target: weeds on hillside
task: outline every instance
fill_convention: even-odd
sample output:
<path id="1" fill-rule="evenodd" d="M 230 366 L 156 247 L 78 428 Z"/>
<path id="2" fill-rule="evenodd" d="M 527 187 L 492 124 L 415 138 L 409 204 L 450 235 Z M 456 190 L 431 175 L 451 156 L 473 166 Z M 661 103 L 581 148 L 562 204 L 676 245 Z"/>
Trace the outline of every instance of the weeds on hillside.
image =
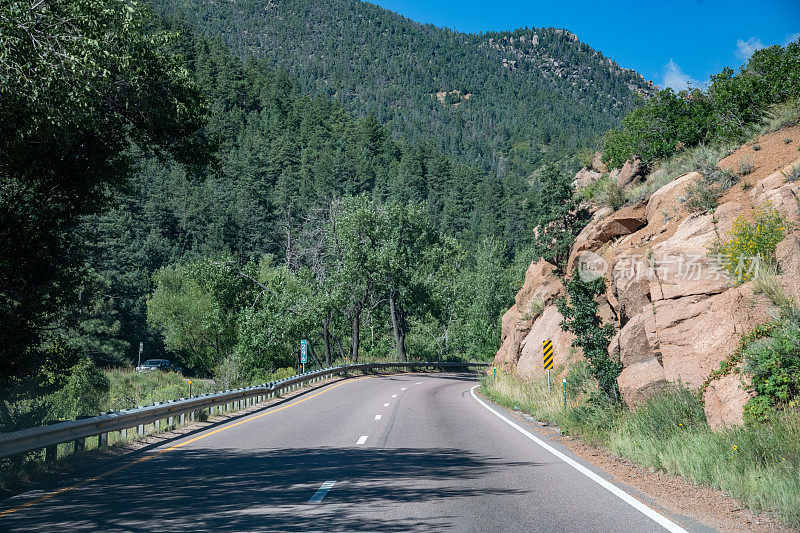
<path id="1" fill-rule="evenodd" d="M 769 202 L 756 209 L 751 222 L 747 217 L 741 216 L 736 220 L 730 232 L 727 240 L 712 244 L 710 252 L 719 256 L 724 269 L 740 283 L 749 281 L 757 276 L 760 269 L 766 266 L 774 265 L 776 245 L 786 237 L 788 222 L 784 216 L 773 208 Z"/>
<path id="2" fill-rule="evenodd" d="M 516 407 L 533 415 L 537 419 L 558 424 L 564 432 L 607 447 L 616 456 L 633 461 L 638 465 L 680 475 L 697 484 L 723 490 L 755 512 L 774 512 L 790 525 L 800 526 L 800 441 L 796 438 L 800 431 L 800 415 L 796 413 L 782 413 L 770 423 L 712 432 L 708 426 L 696 393 L 677 387 L 665 391 L 646 402 L 633 412 L 605 401 L 602 395 L 585 391 L 597 390 L 596 384 L 584 384 L 575 389 L 581 391 L 575 396 L 569 386 L 566 412 L 559 399 L 560 390 L 547 394 L 546 378 L 539 377 L 526 382 L 499 371 L 494 379 L 490 373 L 483 381 L 482 390 L 490 399 L 508 407 Z M 582 371 L 572 369 L 569 375 L 580 375 Z"/>
<path id="3" fill-rule="evenodd" d="M 615 180 L 611 179 L 608 174 L 604 174 L 599 178 L 591 182 L 577 193 L 578 200 L 583 200 L 596 205 L 611 207 L 614 211 L 625 205 L 626 199 L 624 193 Z"/>
<path id="4" fill-rule="evenodd" d="M 676 178 L 689 172 L 700 171 L 716 165 L 718 161 L 727 156 L 733 149 L 733 145 L 719 145 L 711 146 L 701 145 L 685 150 L 655 164 L 654 169 L 647 177 L 644 183 L 627 191 L 626 200 L 635 200 L 646 199 L 656 191 Z"/>

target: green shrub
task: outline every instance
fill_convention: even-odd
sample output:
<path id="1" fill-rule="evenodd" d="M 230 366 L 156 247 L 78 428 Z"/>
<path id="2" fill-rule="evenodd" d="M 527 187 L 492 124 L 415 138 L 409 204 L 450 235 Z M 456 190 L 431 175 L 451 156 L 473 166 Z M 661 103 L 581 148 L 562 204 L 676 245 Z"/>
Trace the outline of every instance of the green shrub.
<path id="1" fill-rule="evenodd" d="M 59 418 L 69 419 L 82 416 L 94 416 L 101 412 L 106 403 L 110 387 L 109 381 L 105 374 L 88 359 L 83 359 L 70 370 L 65 386 L 52 394 L 53 415 Z"/>
<path id="2" fill-rule="evenodd" d="M 777 327 L 771 331 L 770 336 L 754 341 L 745 349 L 744 354 L 746 369 L 751 377 L 752 389 L 758 394 L 757 398 L 767 398 L 770 405 L 777 407 L 784 407 L 800 396 L 800 326 L 792 319 L 782 319 Z"/>
<path id="3" fill-rule="evenodd" d="M 692 212 L 704 212 L 712 210 L 716 208 L 718 204 L 718 198 L 722 195 L 718 187 L 704 179 L 698 179 L 687 188 L 684 202 L 688 210 Z"/>
<path id="4" fill-rule="evenodd" d="M 603 143 L 603 161 L 608 163 L 612 169 L 621 167 L 627 159 L 639 156 L 645 164 L 669 156 L 685 147 L 697 145 L 706 137 L 708 120 L 711 112 L 710 101 L 698 90 L 676 93 L 669 89 L 665 89 L 649 100 L 641 107 L 629 113 L 623 120 L 620 128 L 611 130 L 605 135 Z"/>
<path id="5" fill-rule="evenodd" d="M 738 162 L 738 170 L 737 174 L 740 176 L 744 176 L 748 175 L 752 173 L 754 169 L 754 164 L 750 163 L 749 158 L 740 158 Z"/>
<path id="6" fill-rule="evenodd" d="M 741 215 L 735 222 L 727 240 L 712 247 L 712 252 L 719 254 L 722 266 L 727 272 L 741 283 L 749 281 L 754 278 L 763 266 L 774 264 L 776 246 L 786 235 L 788 222 L 784 216 L 772 208 L 771 204 L 766 203 L 754 213 L 753 222 Z"/>
<path id="7" fill-rule="evenodd" d="M 776 412 L 768 424 L 749 425 L 713 431 L 707 425 L 697 393 L 676 386 L 652 397 L 633 412 L 598 395 L 586 399 L 568 398 L 569 406 L 565 414 L 553 400 L 557 393 L 548 396 L 546 379 L 535 377 L 528 381 L 516 380 L 512 374 L 504 374 L 496 380 L 484 379 L 482 390 L 490 399 L 507 406 L 530 412 L 538 419 L 557 423 L 564 434 L 580 436 L 584 440 L 605 446 L 616 456 L 632 461 L 642 468 L 653 468 L 682 476 L 690 482 L 725 491 L 754 511 L 775 512 L 790 525 L 800 526 L 800 438 L 800 414 L 791 412 Z M 572 391 L 568 377 L 568 395 Z M 583 372 L 577 369 L 576 376 Z"/>
<path id="8" fill-rule="evenodd" d="M 756 144 L 752 146 L 752 149 L 755 151 L 760 151 L 762 149 L 760 145 L 758 144 Z"/>
<path id="9" fill-rule="evenodd" d="M 564 318 L 561 324 L 562 329 L 572 332 L 575 336 L 573 346 L 582 350 L 584 356 L 591 366 L 592 373 L 604 394 L 614 403 L 620 400 L 617 378 L 622 370 L 622 364 L 608 355 L 608 345 L 615 328 L 609 324 L 601 325 L 601 320 L 597 314 L 597 303 L 594 298 L 605 293 L 605 278 L 599 278 L 592 281 L 583 281 L 576 270 L 572 278 L 566 282 L 568 300 L 562 299 L 556 302 L 559 311 Z"/>
<path id="10" fill-rule="evenodd" d="M 586 148 L 579 151 L 577 155 L 578 161 L 581 166 L 587 168 L 592 168 L 595 152 L 596 151 Z"/>
<path id="11" fill-rule="evenodd" d="M 792 141 L 792 139 L 790 138 L 784 138 L 783 141 L 785 144 L 790 144 Z"/>

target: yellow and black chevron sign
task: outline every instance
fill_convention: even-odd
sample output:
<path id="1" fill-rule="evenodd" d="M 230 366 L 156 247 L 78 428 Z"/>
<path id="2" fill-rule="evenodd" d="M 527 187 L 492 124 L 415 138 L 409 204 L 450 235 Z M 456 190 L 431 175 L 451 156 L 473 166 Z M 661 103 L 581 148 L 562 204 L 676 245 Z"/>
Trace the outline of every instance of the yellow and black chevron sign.
<path id="1" fill-rule="evenodd" d="M 543 355 L 544 369 L 553 369 L 553 345 L 551 340 L 543 340 Z"/>

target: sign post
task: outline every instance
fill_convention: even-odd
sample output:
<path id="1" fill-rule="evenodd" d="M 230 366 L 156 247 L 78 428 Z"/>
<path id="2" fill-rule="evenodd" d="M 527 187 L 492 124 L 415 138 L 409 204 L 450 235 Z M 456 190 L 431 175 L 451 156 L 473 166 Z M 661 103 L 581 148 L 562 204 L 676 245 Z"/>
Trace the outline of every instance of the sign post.
<path id="1" fill-rule="evenodd" d="M 548 339 L 543 341 L 543 368 L 547 370 L 548 384 L 548 394 L 551 390 L 551 383 L 550 372 L 553 367 L 553 346 L 551 340 Z"/>
<path id="2" fill-rule="evenodd" d="M 305 373 L 305 366 L 307 359 L 307 340 L 303 339 L 301 342 L 300 356 L 302 367 L 302 372 Z"/>
<path id="3" fill-rule="evenodd" d="M 140 342 L 139 346 L 138 357 L 138 366 L 141 366 L 141 357 L 143 353 L 143 342 Z"/>

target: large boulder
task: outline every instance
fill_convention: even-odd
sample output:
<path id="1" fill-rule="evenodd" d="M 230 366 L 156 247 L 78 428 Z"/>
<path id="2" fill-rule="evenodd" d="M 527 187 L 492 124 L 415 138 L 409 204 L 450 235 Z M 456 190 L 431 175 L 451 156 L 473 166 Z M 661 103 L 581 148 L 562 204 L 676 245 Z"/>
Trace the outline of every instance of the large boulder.
<path id="1" fill-rule="evenodd" d="M 627 160 L 622 167 L 616 177 L 618 187 L 622 188 L 630 184 L 635 184 L 642 180 L 646 173 L 646 167 L 639 158 L 632 160 Z"/>
<path id="2" fill-rule="evenodd" d="M 698 172 L 690 172 L 679 177 L 660 188 L 650 196 L 646 209 L 646 215 L 650 234 L 666 230 L 670 221 L 680 220 L 687 212 L 683 205 L 683 200 L 690 185 L 703 176 Z"/>
<path id="3" fill-rule="evenodd" d="M 633 409 L 651 396 L 667 387 L 669 383 L 665 376 L 664 369 L 655 358 L 652 357 L 633 364 L 624 368 L 617 380 L 621 395 L 623 400 L 629 408 Z"/>
<path id="4" fill-rule="evenodd" d="M 580 189 L 584 188 L 594 181 L 602 176 L 602 174 L 593 169 L 584 167 L 576 173 L 575 177 L 572 183 L 573 188 Z"/>
<path id="5" fill-rule="evenodd" d="M 800 159 L 794 162 L 758 182 L 750 191 L 750 198 L 757 207 L 769 201 L 773 207 L 784 214 L 794 224 L 800 223 L 800 209 L 798 209 L 798 203 L 800 196 L 800 180 L 792 181 L 787 181 L 787 176 L 790 176 L 796 167 L 800 166 Z"/>
<path id="6" fill-rule="evenodd" d="M 695 295 L 655 301 L 644 309 L 640 315 L 643 320 L 652 355 L 660 359 L 667 379 L 694 388 L 701 386 L 707 376 L 719 367 L 720 362 L 737 348 L 739 337 L 770 318 L 770 303 L 764 296 L 754 294 L 749 283 L 714 295 Z M 638 338 L 636 346 L 640 345 Z"/>
<path id="7" fill-rule="evenodd" d="M 602 161 L 602 153 L 598 152 L 595 152 L 592 163 L 592 168 L 597 171 L 601 173 L 606 173 L 607 169 L 606 165 Z"/>
<path id="8" fill-rule="evenodd" d="M 517 374 L 524 376 L 540 375 L 544 372 L 543 365 L 543 340 L 549 340 L 553 341 L 554 357 L 554 364 L 556 368 L 567 363 L 573 355 L 572 343 L 574 339 L 574 335 L 568 332 L 563 331 L 560 325 L 563 319 L 556 307 L 551 305 L 545 308 L 542 314 L 534 321 L 533 325 L 521 345 L 521 353 L 517 365 Z"/>
<path id="9" fill-rule="evenodd" d="M 709 426 L 713 429 L 723 429 L 721 428 L 743 425 L 743 410 L 745 403 L 755 394 L 748 389 L 745 375 L 738 373 L 732 373 L 711 382 L 704 392 L 704 409 Z"/>
<path id="10" fill-rule="evenodd" d="M 571 249 L 567 267 L 568 272 L 572 272 L 576 265 L 576 261 L 581 252 L 598 250 L 602 245 L 614 239 L 631 234 L 647 224 L 646 208 L 642 203 L 634 205 L 626 206 L 616 212 L 612 212 L 609 208 L 600 209 L 576 238 Z"/>
<path id="11" fill-rule="evenodd" d="M 564 291 L 564 287 L 559 277 L 555 275 L 556 267 L 543 259 L 530 265 L 526 272 L 524 284 L 515 297 L 515 304 L 503 315 L 501 323 L 501 346 L 495 357 L 495 363 L 501 366 L 509 368 L 516 366 L 520 359 L 523 344 L 540 312 Z"/>

